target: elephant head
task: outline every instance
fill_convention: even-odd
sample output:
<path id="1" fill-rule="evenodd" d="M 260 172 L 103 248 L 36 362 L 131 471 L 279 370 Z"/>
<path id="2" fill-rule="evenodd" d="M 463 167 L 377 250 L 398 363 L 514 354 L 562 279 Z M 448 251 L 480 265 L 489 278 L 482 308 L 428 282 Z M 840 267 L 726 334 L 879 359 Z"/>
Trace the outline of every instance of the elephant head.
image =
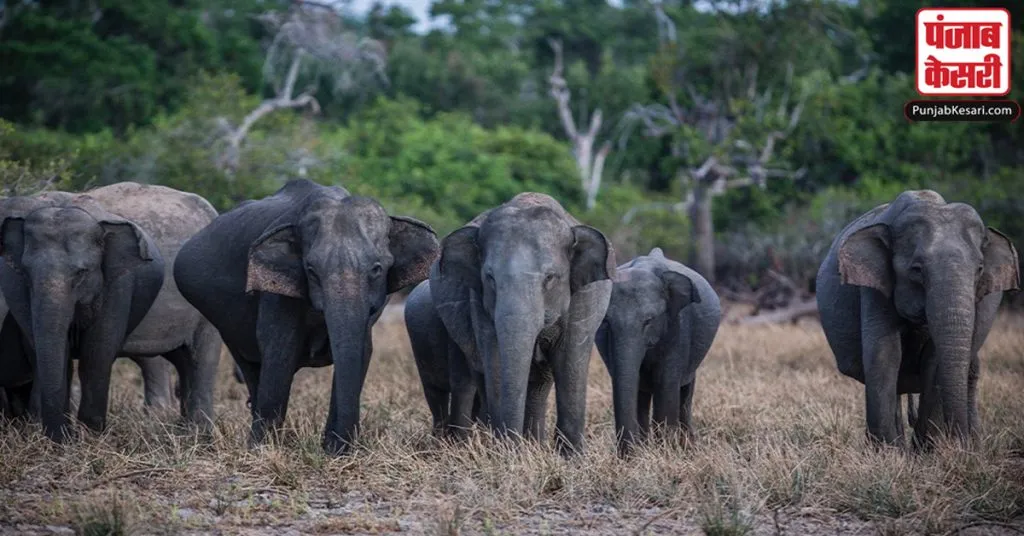
<path id="1" fill-rule="evenodd" d="M 453 337 L 470 356 L 483 332 L 489 333 L 497 347 L 481 351 L 487 385 L 485 389 L 492 422 L 497 431 L 523 433 L 528 380 L 539 338 L 548 342 L 560 334 L 541 335 L 560 322 L 564 331 L 588 329 L 583 325 L 592 320 L 595 328 L 600 319 L 576 318 L 568 314 L 573 300 L 591 283 L 610 279 L 614 272 L 614 254 L 605 236 L 598 229 L 574 221 L 553 198 L 528 192 L 519 196 L 447 236 L 442 243 L 442 252 L 436 268 L 438 280 L 436 287 L 438 310 Z M 452 304 L 465 302 L 469 301 L 468 314 L 454 314 Z M 601 303 L 599 311 L 602 315 L 607 303 Z"/>
<path id="2" fill-rule="evenodd" d="M 105 213 L 94 214 L 78 205 L 39 208 L 20 216 L 8 216 L 0 224 L 0 253 L 4 258 L 4 270 L 0 276 L 0 285 L 13 315 L 35 350 L 37 362 L 36 375 L 40 392 L 40 417 L 47 435 L 57 441 L 62 440 L 67 398 L 68 337 L 73 321 L 91 322 L 102 316 L 100 309 L 112 282 L 141 264 L 163 258 L 150 244 L 148 236 L 135 224 Z M 85 319 L 75 318 L 85 311 Z"/>
<path id="3" fill-rule="evenodd" d="M 1018 255 L 1012 242 L 1000 232 L 984 225 L 979 215 L 971 206 L 960 203 L 946 203 L 933 191 L 902 193 L 887 209 L 880 222 L 863 228 L 849 235 L 838 249 L 839 272 L 843 283 L 873 288 L 890 300 L 899 316 L 915 324 L 926 325 L 934 346 L 934 360 L 924 365 L 930 368 L 936 386 L 923 386 L 923 390 L 937 388 L 937 416 L 941 410 L 942 422 L 933 423 L 962 438 L 973 433 L 969 421 L 968 379 L 972 356 L 977 304 L 987 295 L 1019 288 L 1019 264 Z"/>
<path id="4" fill-rule="evenodd" d="M 607 349 L 617 358 L 639 363 L 648 350 L 660 344 L 676 344 L 679 333 L 679 313 L 687 306 L 701 301 L 691 279 L 658 263 L 644 262 L 656 256 L 664 258 L 657 248 L 647 257 L 641 257 L 618 269 L 606 314 L 598 335 L 599 340 L 612 345 Z"/>
<path id="5" fill-rule="evenodd" d="M 334 363 L 334 386 L 331 405 L 331 419 L 325 432 L 325 446 L 336 451 L 343 450 L 358 426 L 359 399 L 370 350 L 370 329 L 382 311 L 389 294 L 426 278 L 430 266 L 440 253 L 436 234 L 428 225 L 411 218 L 388 215 L 379 203 L 367 197 L 341 197 L 324 194 L 314 196 L 297 216 L 269 228 L 249 246 L 246 292 L 259 291 L 307 301 L 312 310 L 323 315 L 330 350 Z"/>

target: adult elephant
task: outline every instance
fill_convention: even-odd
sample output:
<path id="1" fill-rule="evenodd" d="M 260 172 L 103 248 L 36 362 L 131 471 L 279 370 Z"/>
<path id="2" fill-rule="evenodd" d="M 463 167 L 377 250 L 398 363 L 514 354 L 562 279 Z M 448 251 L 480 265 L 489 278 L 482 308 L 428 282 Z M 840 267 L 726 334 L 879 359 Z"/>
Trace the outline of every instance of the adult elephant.
<path id="1" fill-rule="evenodd" d="M 925 446 L 937 430 L 962 439 L 976 435 L 978 428 L 976 391 L 979 372 L 978 352 L 989 333 L 1004 291 L 1019 288 L 1018 255 L 1009 238 L 985 225 L 975 209 L 964 203 L 949 203 L 931 189 L 902 192 L 893 202 L 876 207 L 848 225 L 834 241 L 817 275 L 817 300 L 823 328 L 841 373 L 865 385 L 867 430 L 872 439 L 889 444 L 903 443 L 903 418 L 898 398 L 899 394 L 920 393 L 919 411 L 913 423 L 915 445 Z"/>
<path id="2" fill-rule="evenodd" d="M 347 452 L 358 430 L 360 396 L 372 349 L 371 328 L 381 313 L 390 293 L 425 279 L 429 265 L 436 259 L 439 247 L 435 233 L 428 225 L 410 218 L 391 216 L 373 199 L 351 195 L 342 187 L 324 187 L 308 180 L 292 180 L 270 197 L 241 205 L 219 217 L 183 247 L 175 264 L 174 277 L 186 298 L 215 324 L 244 376 L 250 394 L 252 417 L 250 444 L 261 443 L 285 418 L 293 374 L 300 368 L 334 365 L 334 381 L 323 446 L 330 453 Z"/>
<path id="3" fill-rule="evenodd" d="M 122 182 L 78 194 L 59 192 L 27 198 L 9 198 L 0 205 L 3 264 L 0 268 L 0 284 L 13 316 L 35 355 L 34 388 L 38 393 L 39 416 L 48 437 L 61 442 L 65 437 L 70 358 L 78 358 L 82 394 L 78 419 L 94 430 L 105 429 L 112 361 L 118 356 L 140 359 L 162 356 L 176 366 L 182 386 L 182 414 L 206 430 L 212 423 L 213 388 L 221 343 L 214 327 L 182 298 L 168 272 L 181 244 L 217 216 L 211 205 L 199 196 L 161 186 Z"/>
<path id="4" fill-rule="evenodd" d="M 558 449 L 563 455 L 581 450 L 585 420 L 586 382 L 595 332 L 608 306 L 615 266 L 613 248 L 601 232 L 576 220 L 553 197 L 528 191 L 481 215 L 443 239 L 441 257 L 431 270 L 430 283 L 436 308 L 448 332 L 465 354 L 477 382 L 459 382 L 466 387 L 452 394 L 452 425 L 463 428 L 469 425 L 474 383 L 484 386 L 488 415 L 499 436 L 511 432 L 540 438 L 545 435 L 546 402 L 553 381 L 556 391 Z"/>

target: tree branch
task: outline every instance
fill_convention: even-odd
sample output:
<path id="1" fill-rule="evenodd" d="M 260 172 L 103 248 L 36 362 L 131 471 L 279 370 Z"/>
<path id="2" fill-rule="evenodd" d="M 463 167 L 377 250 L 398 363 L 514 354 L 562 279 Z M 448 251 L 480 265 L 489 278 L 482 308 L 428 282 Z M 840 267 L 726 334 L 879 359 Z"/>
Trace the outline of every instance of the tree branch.
<path id="1" fill-rule="evenodd" d="M 248 133 L 256 122 L 265 116 L 277 110 L 289 108 L 300 108 L 308 106 L 314 113 L 318 113 L 320 109 L 319 104 L 311 93 L 307 92 L 293 98 L 292 95 L 304 55 L 303 50 L 297 50 L 290 66 L 282 87 L 275 98 L 265 100 L 255 109 L 245 116 L 237 128 L 231 129 L 227 137 L 228 149 L 222 160 L 223 167 L 232 172 L 237 169 L 241 145 Z"/>
<path id="2" fill-rule="evenodd" d="M 621 222 L 624 226 L 630 224 L 635 217 L 641 212 L 657 210 L 668 210 L 678 213 L 685 213 L 693 204 L 693 196 L 691 192 L 683 201 L 675 203 L 659 202 L 655 202 L 632 206 L 621 218 Z"/>
<path id="3" fill-rule="evenodd" d="M 562 44 L 560 40 L 554 39 L 548 39 L 548 43 L 554 54 L 554 66 L 549 79 L 551 96 L 555 99 L 560 119 L 568 137 L 574 142 L 578 134 L 569 104 L 571 95 L 566 81 L 563 74 L 564 70 Z"/>
<path id="4" fill-rule="evenodd" d="M 611 144 L 606 141 L 595 155 L 594 150 L 595 143 L 603 122 L 602 111 L 598 109 L 590 116 L 586 132 L 579 132 L 570 107 L 571 93 L 564 75 L 564 62 L 562 42 L 556 39 L 548 39 L 548 43 L 554 54 L 554 65 L 549 79 L 551 95 L 556 102 L 559 116 L 566 134 L 573 146 L 573 153 L 581 179 L 581 184 L 586 196 L 586 206 L 588 210 L 594 207 L 601 182 L 601 176 L 606 158 L 611 149 Z"/>

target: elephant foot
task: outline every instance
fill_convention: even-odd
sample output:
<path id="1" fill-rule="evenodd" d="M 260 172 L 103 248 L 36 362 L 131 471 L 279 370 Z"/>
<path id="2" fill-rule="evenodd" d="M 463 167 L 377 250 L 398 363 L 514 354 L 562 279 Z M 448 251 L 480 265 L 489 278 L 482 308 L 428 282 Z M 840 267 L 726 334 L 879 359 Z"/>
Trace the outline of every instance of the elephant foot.
<path id="1" fill-rule="evenodd" d="M 343 439 L 334 433 L 330 432 L 326 433 L 322 442 L 322 447 L 326 454 L 333 456 L 344 456 L 350 454 L 354 451 L 354 446 L 352 442 Z"/>
<path id="2" fill-rule="evenodd" d="M 456 445 L 464 443 L 469 439 L 470 429 L 465 427 L 450 425 L 443 432 L 442 437 L 451 444 Z"/>
<path id="3" fill-rule="evenodd" d="M 556 439 L 556 447 L 559 455 L 566 459 L 570 459 L 582 455 L 583 451 L 581 444 L 574 444 L 560 435 Z"/>

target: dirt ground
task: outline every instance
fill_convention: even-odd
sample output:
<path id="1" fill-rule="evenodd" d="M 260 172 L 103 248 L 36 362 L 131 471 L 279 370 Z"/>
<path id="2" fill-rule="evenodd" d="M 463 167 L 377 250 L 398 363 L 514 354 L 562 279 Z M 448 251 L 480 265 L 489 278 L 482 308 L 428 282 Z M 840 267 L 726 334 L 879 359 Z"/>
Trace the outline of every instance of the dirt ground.
<path id="1" fill-rule="evenodd" d="M 694 404 L 697 438 L 686 445 L 656 440 L 628 460 L 615 456 L 610 381 L 596 351 L 590 367 L 586 453 L 565 461 L 547 444 L 510 448 L 478 430 L 465 444 L 447 445 L 429 436 L 430 420 L 399 309 L 391 309 L 375 328 L 373 360 L 362 398 L 362 432 L 357 452 L 341 458 L 326 457 L 319 447 L 330 388 L 330 369 L 303 369 L 295 378 L 286 426 L 275 443 L 252 451 L 245 447 L 249 421 L 245 387 L 233 380 L 230 355 L 223 355 L 217 394 L 217 425 L 213 439 L 205 442 L 177 423 L 175 410 L 143 411 L 139 370 L 127 359 L 116 364 L 108 431 L 86 434 L 66 447 L 49 443 L 34 425 L 0 424 L 0 534 L 571 534 L 575 535 L 664 534 L 1024 534 L 1024 317 L 1002 316 L 983 350 L 979 402 L 983 431 L 981 444 L 971 451 L 944 446 L 929 454 L 873 449 L 864 441 L 863 386 L 838 374 L 819 325 L 812 321 L 786 326 L 742 327 L 724 323 L 700 372 Z M 548 424 L 550 434 L 555 423 L 552 399 Z"/>

